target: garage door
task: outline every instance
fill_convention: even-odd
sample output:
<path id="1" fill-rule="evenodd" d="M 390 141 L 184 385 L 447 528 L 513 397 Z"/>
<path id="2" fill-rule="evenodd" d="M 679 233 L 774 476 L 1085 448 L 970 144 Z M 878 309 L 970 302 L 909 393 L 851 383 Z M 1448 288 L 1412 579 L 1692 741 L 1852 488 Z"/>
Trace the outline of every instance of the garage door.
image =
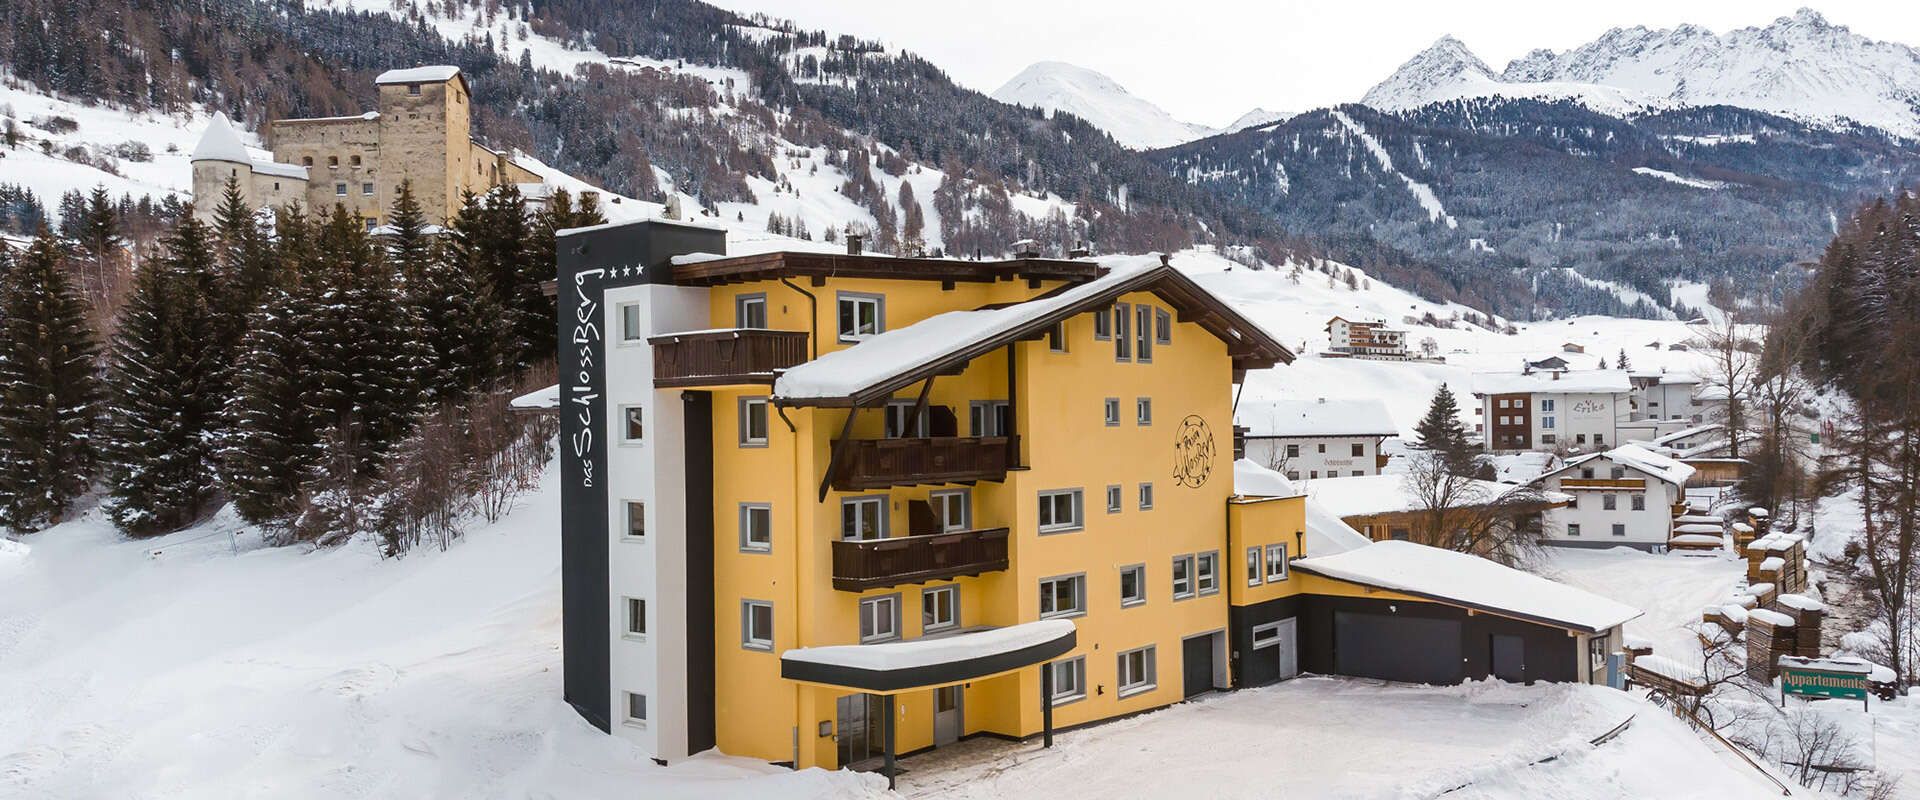
<path id="1" fill-rule="evenodd" d="M 1460 625 L 1459 621 L 1356 612 L 1336 611 L 1334 615 L 1335 672 L 1344 675 L 1417 683 L 1452 684 L 1462 680 Z"/>

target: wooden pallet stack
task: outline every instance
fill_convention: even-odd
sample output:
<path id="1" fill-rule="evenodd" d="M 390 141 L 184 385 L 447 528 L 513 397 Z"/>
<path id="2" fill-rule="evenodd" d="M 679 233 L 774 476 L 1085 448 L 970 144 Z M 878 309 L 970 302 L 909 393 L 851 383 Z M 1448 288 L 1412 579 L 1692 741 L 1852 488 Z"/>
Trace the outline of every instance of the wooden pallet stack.
<path id="1" fill-rule="evenodd" d="M 1731 529 L 1734 539 L 1735 546 L 1743 552 L 1745 548 L 1758 538 L 1756 530 L 1752 525 L 1744 522 L 1737 522 L 1732 524 Z"/>
<path id="2" fill-rule="evenodd" d="M 1743 603 L 1749 610 L 1770 608 L 1779 594 L 1777 584 L 1763 581 L 1750 584 L 1741 591 L 1752 602 L 1749 606 Z"/>
<path id="3" fill-rule="evenodd" d="M 1817 658 L 1821 656 L 1821 633 L 1825 606 L 1819 601 L 1802 594 L 1781 594 L 1776 601 L 1777 609 L 1795 619 L 1795 645 L 1791 655 L 1808 658 Z"/>
<path id="4" fill-rule="evenodd" d="M 1756 539 L 1742 549 L 1749 563 L 1747 576 L 1749 583 L 1775 583 L 1781 592 L 1797 592 L 1806 589 L 1807 579 L 1805 564 L 1804 541 L 1800 536 L 1788 534 L 1770 534 Z"/>
<path id="5" fill-rule="evenodd" d="M 1769 510 L 1761 507 L 1751 507 L 1747 513 L 1747 524 L 1751 526 L 1756 533 L 1756 537 L 1765 536 L 1770 533 L 1771 516 Z"/>
<path id="6" fill-rule="evenodd" d="M 1794 655 L 1798 644 L 1795 619 L 1785 614 L 1767 609 L 1756 609 L 1748 613 L 1746 629 L 1747 643 L 1747 674 L 1750 679 L 1763 684 L 1770 683 L 1776 677 L 1778 658 L 1784 655 Z"/>

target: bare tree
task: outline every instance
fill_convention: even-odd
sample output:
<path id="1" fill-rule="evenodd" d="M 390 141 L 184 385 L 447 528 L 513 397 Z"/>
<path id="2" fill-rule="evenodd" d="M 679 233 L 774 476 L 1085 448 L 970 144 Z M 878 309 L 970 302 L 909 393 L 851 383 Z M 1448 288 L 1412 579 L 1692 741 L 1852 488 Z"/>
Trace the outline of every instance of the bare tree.
<path id="1" fill-rule="evenodd" d="M 1730 309 L 1724 312 L 1722 323 L 1709 325 L 1694 334 L 1690 347 L 1708 356 L 1709 364 L 1703 379 L 1704 385 L 1726 392 L 1726 423 L 1729 434 L 1729 457 L 1740 458 L 1740 432 L 1746 428 L 1746 403 L 1750 395 L 1759 365 L 1760 343 L 1745 336 L 1739 313 Z"/>
<path id="2" fill-rule="evenodd" d="M 1455 471 L 1444 454 L 1432 451 L 1413 451 L 1407 459 L 1409 469 L 1402 478 L 1414 505 L 1410 537 L 1419 543 L 1476 555 L 1510 566 L 1525 566 L 1537 562 L 1543 546 L 1536 522 L 1547 504 L 1542 492 L 1533 486 L 1498 484 Z"/>

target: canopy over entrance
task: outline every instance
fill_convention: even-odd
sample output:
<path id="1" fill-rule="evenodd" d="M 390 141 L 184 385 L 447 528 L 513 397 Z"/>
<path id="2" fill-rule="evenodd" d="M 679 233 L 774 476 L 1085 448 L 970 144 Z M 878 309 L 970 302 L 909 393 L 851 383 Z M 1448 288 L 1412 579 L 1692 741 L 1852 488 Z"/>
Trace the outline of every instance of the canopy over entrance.
<path id="1" fill-rule="evenodd" d="M 1043 663 L 1067 653 L 1076 646 L 1076 631 L 1071 619 L 1046 620 L 941 637 L 866 645 L 845 645 L 802 648 L 785 651 L 780 659 L 783 679 L 848 688 L 876 694 L 890 694 L 913 689 L 948 685 L 992 676 Z"/>

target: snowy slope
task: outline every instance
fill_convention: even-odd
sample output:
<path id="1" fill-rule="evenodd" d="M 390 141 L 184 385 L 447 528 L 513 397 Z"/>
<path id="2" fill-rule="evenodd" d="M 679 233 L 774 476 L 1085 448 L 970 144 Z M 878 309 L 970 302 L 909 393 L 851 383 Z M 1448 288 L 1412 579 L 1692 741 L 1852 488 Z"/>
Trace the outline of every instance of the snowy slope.
<path id="1" fill-rule="evenodd" d="M 106 188 L 116 200 L 123 195 L 160 197 L 170 194 L 186 195 L 191 183 L 188 156 L 212 116 L 203 112 L 173 116 L 135 113 L 72 102 L 43 93 L 8 76 L 0 76 L 0 117 L 15 122 L 23 137 L 20 148 L 0 149 L 0 182 L 26 186 L 55 214 L 60 196 L 69 190 L 88 191 L 97 186 Z M 123 147 L 131 142 L 144 143 L 150 161 L 127 156 Z M 58 120 L 72 121 L 78 127 L 69 131 Z"/>
<path id="2" fill-rule="evenodd" d="M 1123 145 L 1136 149 L 1151 149 L 1170 146 L 1212 135 L 1218 131 L 1199 125 L 1176 120 L 1169 113 L 1149 102 L 1133 95 L 1110 78 L 1098 72 L 1066 63 L 1043 61 L 1031 65 L 992 93 L 991 97 L 1009 103 L 1071 113 L 1106 131 Z"/>
<path id="3" fill-rule="evenodd" d="M 1297 112 L 1273 111 L 1257 107 L 1243 114 L 1220 131 L 1223 132 L 1235 132 L 1251 128 L 1260 127 L 1287 120 L 1297 116 Z"/>
<path id="4" fill-rule="evenodd" d="M 1828 22 L 1817 12 L 1806 8 L 1763 27 L 1749 27 L 1720 34 L 1688 24 L 1671 29 L 1616 28 L 1585 45 L 1562 52 L 1536 50 L 1495 73 L 1449 36 L 1414 58 L 1367 93 L 1362 103 L 1385 110 L 1400 110 L 1448 99 L 1485 96 L 1573 98 L 1602 113 L 1626 114 L 1669 106 L 1729 105 L 1779 114 L 1816 124 L 1843 125 L 1852 120 L 1907 137 L 1920 136 L 1920 50 L 1901 44 L 1874 40 Z"/>

